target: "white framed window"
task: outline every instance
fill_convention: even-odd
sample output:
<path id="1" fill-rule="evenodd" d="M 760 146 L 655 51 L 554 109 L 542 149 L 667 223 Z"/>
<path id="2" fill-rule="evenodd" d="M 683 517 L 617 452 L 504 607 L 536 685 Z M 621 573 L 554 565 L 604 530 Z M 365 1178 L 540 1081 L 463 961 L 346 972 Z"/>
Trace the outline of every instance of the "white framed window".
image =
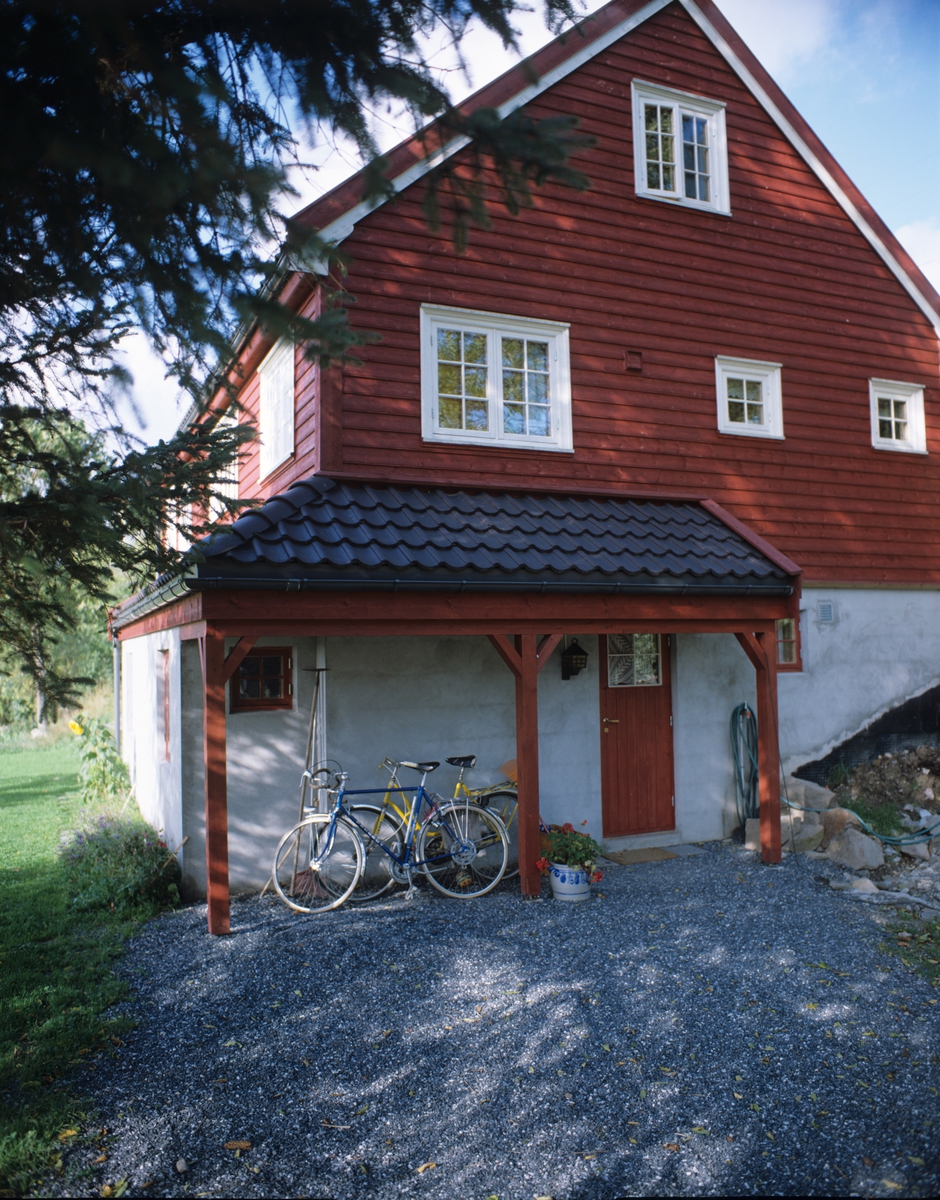
<path id="1" fill-rule="evenodd" d="M 292 455 L 294 448 L 294 374 L 295 348 L 293 343 L 282 339 L 273 348 L 259 366 L 258 371 L 260 386 L 260 478 L 265 477 Z"/>
<path id="2" fill-rule="evenodd" d="M 869 382 L 871 412 L 872 444 L 875 448 L 916 453 L 927 453 L 923 388 L 918 385 L 872 378 Z"/>
<path id="3" fill-rule="evenodd" d="M 510 446 L 557 451 L 572 451 L 571 391 L 567 324 L 465 309 L 425 305 L 421 307 L 422 433 L 424 440 Z"/>
<path id="4" fill-rule="evenodd" d="M 609 634 L 607 638 L 607 655 L 608 687 L 620 687 L 660 686 L 662 682 L 660 634 Z"/>
<path id="5" fill-rule="evenodd" d="M 637 195 L 730 215 L 725 106 L 720 102 L 635 80 L 632 85 L 635 181 Z"/>
<path id="6" fill-rule="evenodd" d="M 726 357 L 715 357 L 718 427 L 720 432 L 724 433 L 780 439 L 784 438 L 783 425 L 781 381 L 781 364 Z"/>

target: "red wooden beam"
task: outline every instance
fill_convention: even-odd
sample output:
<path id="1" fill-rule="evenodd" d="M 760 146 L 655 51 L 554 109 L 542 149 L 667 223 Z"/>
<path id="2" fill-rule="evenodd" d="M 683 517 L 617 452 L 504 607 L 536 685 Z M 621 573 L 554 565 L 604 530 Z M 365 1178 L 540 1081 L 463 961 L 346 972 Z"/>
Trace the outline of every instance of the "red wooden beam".
<path id="1" fill-rule="evenodd" d="M 546 666 L 554 651 L 560 642 L 564 634 L 560 633 L 555 633 L 542 638 L 537 647 L 537 671 L 540 673 L 542 669 Z"/>
<path id="2" fill-rule="evenodd" d="M 502 659 L 517 678 L 522 674 L 522 665 L 521 658 L 518 652 L 506 639 L 505 634 L 487 634 L 488 639 Z"/>
<path id="3" fill-rule="evenodd" d="M 515 679 L 516 751 L 518 778 L 518 823 L 519 875 L 523 895 L 538 896 L 541 892 L 541 876 L 536 864 L 539 857 L 539 756 L 537 686 L 538 664 L 536 634 L 524 634 L 515 637 L 515 648 L 520 660 L 521 668 Z"/>
<path id="4" fill-rule="evenodd" d="M 227 800 L 225 687 L 224 639 L 210 631 L 205 638 L 204 692 L 205 696 L 204 725 L 206 864 L 209 933 L 217 935 L 229 934 L 230 930 Z"/>
<path id="5" fill-rule="evenodd" d="M 241 638 L 224 660 L 224 681 L 228 682 L 254 646 L 258 638 L 253 636 L 247 636 Z"/>

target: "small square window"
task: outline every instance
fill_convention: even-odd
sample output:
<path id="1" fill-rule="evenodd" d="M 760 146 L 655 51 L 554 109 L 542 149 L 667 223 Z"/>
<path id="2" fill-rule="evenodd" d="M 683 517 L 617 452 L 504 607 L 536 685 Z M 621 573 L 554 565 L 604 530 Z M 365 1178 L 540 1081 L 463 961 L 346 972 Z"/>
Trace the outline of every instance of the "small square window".
<path id="1" fill-rule="evenodd" d="M 638 196 L 730 214 L 724 103 L 634 80 L 632 87 L 634 139 L 635 183 Z"/>
<path id="2" fill-rule="evenodd" d="M 568 325 L 476 311 L 427 306 L 421 308 L 422 366 L 422 432 L 425 440 L 512 446 L 557 451 L 572 450 Z"/>
<path id="3" fill-rule="evenodd" d="M 607 653 L 608 687 L 621 687 L 659 686 L 662 682 L 660 634 L 634 634 L 626 635 L 610 634 L 607 638 Z"/>
<path id="4" fill-rule="evenodd" d="M 777 667 L 778 671 L 802 671 L 799 619 L 789 617 L 776 620 Z"/>
<path id="5" fill-rule="evenodd" d="M 884 380 L 872 379 L 870 385 L 872 443 L 875 448 L 915 453 L 927 453 L 926 441 L 923 388 L 918 385 Z"/>
<path id="6" fill-rule="evenodd" d="M 783 439 L 781 383 L 781 364 L 720 357 L 715 359 L 719 431 L 725 433 Z"/>
<path id="7" fill-rule="evenodd" d="M 231 712 L 289 708 L 293 705 L 292 649 L 284 647 L 262 647 L 247 655 L 233 675 L 230 685 L 230 708 Z"/>

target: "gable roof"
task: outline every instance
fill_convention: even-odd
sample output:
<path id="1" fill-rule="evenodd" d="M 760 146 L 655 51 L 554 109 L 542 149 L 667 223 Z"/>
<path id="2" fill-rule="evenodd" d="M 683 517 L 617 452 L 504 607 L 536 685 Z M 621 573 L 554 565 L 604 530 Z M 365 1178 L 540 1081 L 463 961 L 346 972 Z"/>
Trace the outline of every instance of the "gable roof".
<path id="1" fill-rule="evenodd" d="M 613 0 L 601 9 L 474 94 L 458 107 L 466 113 L 481 107 L 494 107 L 502 117 L 520 108 L 670 4 L 678 3 L 707 37 L 876 252 L 940 336 L 940 297 L 904 248 L 711 0 Z M 358 172 L 300 212 L 295 219 L 337 245 L 350 235 L 359 221 L 386 201 L 364 202 L 365 171 Z M 386 177 L 398 194 L 469 143 L 466 137 L 453 138 L 429 155 L 427 144 L 415 135 L 388 152 Z"/>

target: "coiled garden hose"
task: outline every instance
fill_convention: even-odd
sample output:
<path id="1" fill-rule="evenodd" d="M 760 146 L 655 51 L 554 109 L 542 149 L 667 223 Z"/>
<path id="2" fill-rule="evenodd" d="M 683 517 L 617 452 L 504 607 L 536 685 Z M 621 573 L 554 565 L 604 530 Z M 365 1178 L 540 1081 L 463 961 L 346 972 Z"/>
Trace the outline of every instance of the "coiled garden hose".
<path id="1" fill-rule="evenodd" d="M 734 708 L 731 719 L 731 737 L 734 768 L 735 800 L 738 822 L 742 827 L 748 819 L 758 818 L 759 813 L 758 729 L 755 714 L 745 702 Z M 856 818 L 866 833 L 885 844 L 895 847 L 925 843 L 940 835 L 940 818 L 925 829 L 896 837 L 879 834 L 853 810 L 848 809 Z M 781 803 L 787 808 L 805 812 L 821 813 L 829 810 L 799 805 L 788 798 L 784 781 Z"/>
<path id="2" fill-rule="evenodd" d="M 744 826 L 747 820 L 759 817 L 758 729 L 755 714 L 745 702 L 737 706 L 732 713 L 730 729 L 734 768 L 735 802 L 739 826 Z"/>

